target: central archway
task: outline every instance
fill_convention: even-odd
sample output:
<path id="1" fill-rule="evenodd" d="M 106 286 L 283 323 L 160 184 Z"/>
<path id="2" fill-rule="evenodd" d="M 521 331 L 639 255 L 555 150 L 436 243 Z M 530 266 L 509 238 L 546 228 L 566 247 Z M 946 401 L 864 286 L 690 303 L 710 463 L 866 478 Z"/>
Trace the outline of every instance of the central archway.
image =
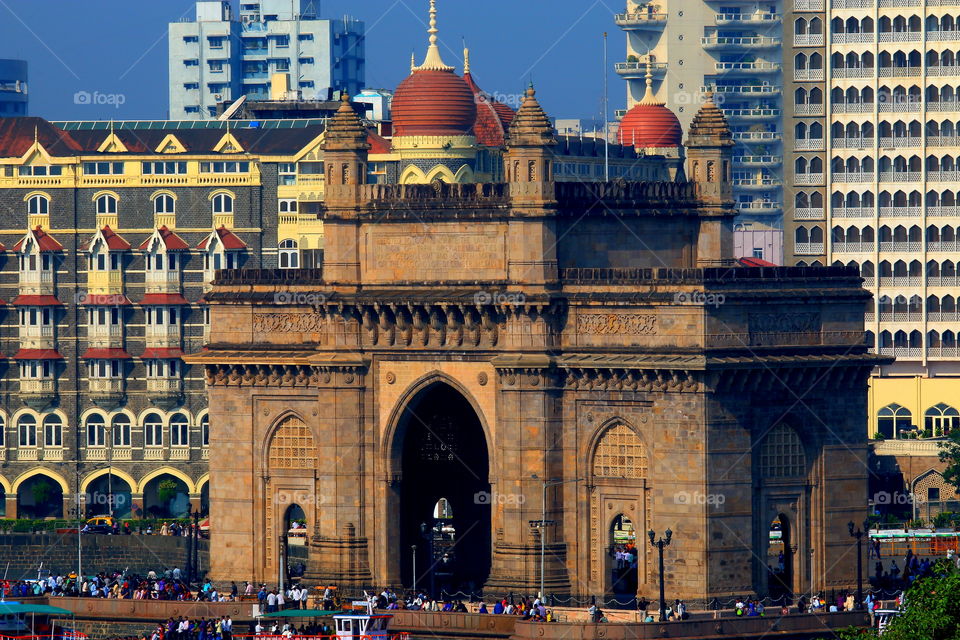
<path id="1" fill-rule="evenodd" d="M 394 440 L 395 458 L 401 480 L 396 494 L 401 534 L 395 552 L 400 560 L 400 575 L 403 585 L 436 591 L 473 591 L 481 589 L 490 572 L 491 516 L 493 499 L 490 493 L 490 458 L 483 427 L 475 409 L 462 393 L 447 383 L 438 381 L 429 384 L 413 396 L 400 415 Z M 446 509 L 438 518 L 437 503 L 444 498 Z"/>

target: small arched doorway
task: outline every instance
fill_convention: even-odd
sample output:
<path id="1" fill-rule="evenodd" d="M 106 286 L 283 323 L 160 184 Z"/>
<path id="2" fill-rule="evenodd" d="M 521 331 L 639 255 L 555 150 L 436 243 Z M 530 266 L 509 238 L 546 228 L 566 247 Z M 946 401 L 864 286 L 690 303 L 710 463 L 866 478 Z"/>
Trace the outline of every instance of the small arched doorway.
<path id="1" fill-rule="evenodd" d="M 190 509 L 189 492 L 187 485 L 179 478 L 170 474 L 162 474 L 149 481 L 143 491 L 144 509 L 148 517 L 157 518 L 174 518 L 187 517 Z"/>
<path id="2" fill-rule="evenodd" d="M 400 484 L 390 498 L 394 501 L 392 511 L 399 514 L 401 534 L 393 549 L 399 561 L 400 577 L 403 585 L 427 589 L 469 592 L 480 590 L 489 575 L 491 563 L 491 520 L 494 496 L 490 494 L 488 449 L 483 427 L 477 413 L 465 396 L 449 384 L 437 381 L 418 392 L 402 410 L 394 439 L 394 461 L 399 463 Z"/>
<path id="3" fill-rule="evenodd" d="M 613 594 L 615 599 L 625 597 L 629 599 L 636 596 L 638 584 L 637 576 L 638 558 L 638 551 L 636 543 L 636 530 L 632 521 L 622 514 L 618 514 L 613 520 L 610 527 L 610 569 L 608 573 L 610 581 L 608 591 Z"/>
<path id="4" fill-rule="evenodd" d="M 769 539 L 767 553 L 767 574 L 768 596 L 775 601 L 785 598 L 790 599 L 793 594 L 793 567 L 791 547 L 791 529 L 789 519 L 783 514 L 779 514 L 770 524 Z"/>
<path id="5" fill-rule="evenodd" d="M 55 479 L 41 474 L 32 476 L 21 483 L 17 491 L 17 518 L 37 519 L 50 518 L 63 518 L 63 493 L 60 485 Z"/>

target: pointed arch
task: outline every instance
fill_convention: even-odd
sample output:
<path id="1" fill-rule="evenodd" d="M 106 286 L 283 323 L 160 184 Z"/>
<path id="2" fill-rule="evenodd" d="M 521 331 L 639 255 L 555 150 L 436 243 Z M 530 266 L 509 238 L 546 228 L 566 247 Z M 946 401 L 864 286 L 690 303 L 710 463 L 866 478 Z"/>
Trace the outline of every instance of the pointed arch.
<path id="1" fill-rule="evenodd" d="M 89 486 L 94 480 L 104 476 L 111 475 L 122 480 L 127 483 L 131 491 L 134 491 L 138 485 L 135 479 L 126 472 L 114 465 L 112 468 L 103 468 L 88 474 L 81 482 L 79 493 L 87 495 Z"/>
<path id="2" fill-rule="evenodd" d="M 264 451 L 262 458 L 268 471 L 273 471 L 285 469 L 315 469 L 317 465 L 316 440 L 311 428 L 303 418 L 294 412 L 288 412 L 276 420 L 267 434 Z"/>
<path id="3" fill-rule="evenodd" d="M 426 176 L 426 181 L 428 184 L 440 179 L 447 184 L 456 182 L 453 172 L 447 167 L 443 165 L 437 165 L 428 172 Z"/>
<path id="4" fill-rule="evenodd" d="M 591 478 L 598 479 L 629 480 L 642 480 L 648 476 L 649 462 L 648 447 L 638 432 L 623 419 L 613 418 L 600 428 L 595 435 L 588 451 L 590 456 L 588 467 Z"/>
<path id="5" fill-rule="evenodd" d="M 60 473 L 48 468 L 39 467 L 26 471 L 18 476 L 11 487 L 9 493 L 16 494 L 23 482 L 36 476 L 46 476 L 58 483 L 64 496 L 69 493 L 69 485 L 66 479 Z"/>
<path id="6" fill-rule="evenodd" d="M 413 165 L 409 165 L 404 170 L 401 175 L 399 182 L 401 184 L 429 184 L 425 174 L 417 167 Z"/>
<path id="7" fill-rule="evenodd" d="M 143 494 L 145 489 L 149 482 L 162 475 L 171 475 L 183 481 L 187 488 L 189 494 L 196 494 L 196 489 L 195 484 L 189 476 L 183 472 L 170 466 L 163 466 L 148 473 L 142 477 L 136 488 L 137 493 Z"/>
<path id="8" fill-rule="evenodd" d="M 468 165 L 464 164 L 458 170 L 453 178 L 453 182 L 457 183 L 468 184 L 475 182 L 474 172 Z"/>

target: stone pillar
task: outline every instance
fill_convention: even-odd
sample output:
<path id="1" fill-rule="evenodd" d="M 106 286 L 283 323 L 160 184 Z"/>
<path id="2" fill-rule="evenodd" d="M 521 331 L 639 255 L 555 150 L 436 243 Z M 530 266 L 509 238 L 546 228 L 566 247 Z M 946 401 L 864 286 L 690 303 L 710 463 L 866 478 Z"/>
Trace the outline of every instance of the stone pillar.
<path id="1" fill-rule="evenodd" d="M 145 518 L 144 507 L 144 497 L 142 493 L 131 493 L 131 515 L 136 518 Z"/>
<path id="2" fill-rule="evenodd" d="M 191 511 L 200 511 L 201 501 L 201 496 L 200 492 L 195 494 L 189 494 L 189 499 L 190 507 Z"/>
<path id="3" fill-rule="evenodd" d="M 17 495 L 13 493 L 11 494 L 6 494 L 5 499 L 5 518 L 10 519 L 15 519 L 18 517 L 17 510 Z"/>

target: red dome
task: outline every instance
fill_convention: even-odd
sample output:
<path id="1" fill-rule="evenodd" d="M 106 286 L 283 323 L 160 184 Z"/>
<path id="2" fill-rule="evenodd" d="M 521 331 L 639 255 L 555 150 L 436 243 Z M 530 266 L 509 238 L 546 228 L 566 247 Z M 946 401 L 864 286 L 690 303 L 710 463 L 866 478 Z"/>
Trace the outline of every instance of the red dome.
<path id="1" fill-rule="evenodd" d="M 628 111 L 621 121 L 617 136 L 618 143 L 625 146 L 631 146 L 639 148 L 658 147 L 676 147 L 682 144 L 682 128 L 678 119 L 674 113 L 663 105 L 638 103 Z"/>
<path id="2" fill-rule="evenodd" d="M 416 70 L 397 87 L 392 103 L 394 136 L 446 136 L 469 135 L 476 120 L 477 112 L 473 92 L 463 79 L 451 71 L 427 70 Z"/>

